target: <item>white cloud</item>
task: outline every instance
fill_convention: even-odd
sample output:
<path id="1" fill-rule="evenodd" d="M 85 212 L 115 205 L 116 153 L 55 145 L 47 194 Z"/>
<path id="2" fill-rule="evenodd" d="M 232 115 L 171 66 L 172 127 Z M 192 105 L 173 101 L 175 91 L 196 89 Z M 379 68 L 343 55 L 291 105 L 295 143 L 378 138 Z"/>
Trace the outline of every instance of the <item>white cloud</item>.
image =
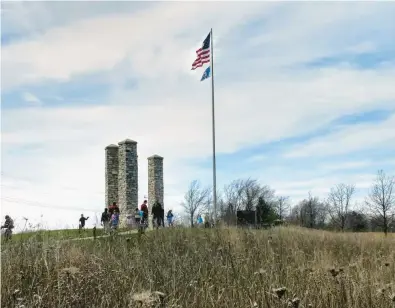
<path id="1" fill-rule="evenodd" d="M 381 123 L 357 124 L 345 128 L 339 129 L 333 133 L 326 136 L 320 136 L 311 141 L 297 146 L 296 148 L 285 154 L 285 157 L 297 157 L 320 156 L 331 156 L 354 152 L 360 150 L 365 149 L 384 148 L 391 149 L 395 147 L 395 113 L 390 117 Z"/>
<path id="2" fill-rule="evenodd" d="M 273 182 L 273 187 L 275 187 L 277 194 L 285 196 L 291 196 L 292 203 L 294 204 L 308 197 L 308 193 L 311 192 L 313 196 L 316 196 L 322 199 L 326 198 L 331 188 L 340 183 L 351 184 L 355 185 L 356 191 L 354 198 L 354 201 L 362 201 L 368 189 L 370 188 L 375 177 L 375 172 L 373 171 L 370 173 L 342 174 L 340 178 L 339 175 L 329 175 L 318 177 L 310 176 L 307 181 L 307 177 L 302 177 L 296 178 L 292 181 L 281 181 Z"/>
<path id="3" fill-rule="evenodd" d="M 240 6 L 236 3 L 225 4 L 212 2 L 202 6 L 199 2 L 193 3 L 161 3 L 148 10 L 139 11 L 133 14 L 118 14 L 77 21 L 67 26 L 50 29 L 38 38 L 20 42 L 6 46 L 2 50 L 3 69 L 10 78 L 6 79 L 5 87 L 26 83 L 36 82 L 46 78 L 51 78 L 59 80 L 67 80 L 77 74 L 92 72 L 111 69 L 122 60 L 128 59 L 133 70 L 138 71 L 140 78 L 158 76 L 169 78 L 176 73 L 185 72 L 185 66 L 190 66 L 195 49 L 201 44 L 200 38 L 207 34 L 209 27 L 202 28 L 202 25 L 209 24 L 217 27 L 218 34 L 225 35 L 230 28 L 234 27 L 250 16 L 256 15 L 272 5 L 263 3 L 251 3 Z M 188 33 L 187 37 L 182 40 L 176 38 L 178 34 Z M 174 61 L 168 59 L 179 59 Z"/>
<path id="4" fill-rule="evenodd" d="M 254 155 L 248 158 L 248 162 L 260 162 L 265 161 L 268 157 L 267 155 L 257 154 L 259 155 Z"/>
<path id="5" fill-rule="evenodd" d="M 365 161 L 352 161 L 337 163 L 325 164 L 320 167 L 321 168 L 328 170 L 341 170 L 356 169 L 364 167 L 371 165 L 372 162 L 367 160 L 363 160 Z"/>
<path id="6" fill-rule="evenodd" d="M 26 102 L 31 104 L 34 105 L 41 105 L 42 103 L 42 102 L 38 97 L 33 94 L 28 92 L 24 92 L 22 95 L 22 97 Z"/>
<path id="7" fill-rule="evenodd" d="M 58 225 L 57 220 L 63 218 L 61 225 L 77 219 L 81 211 L 52 210 L 47 207 L 33 208 L 31 201 L 62 208 L 101 209 L 104 205 L 104 146 L 128 138 L 138 140 L 140 188 L 140 200 L 147 192 L 147 156 L 158 154 L 165 157 L 166 206 L 177 207 L 190 180 L 199 179 L 206 183 L 211 183 L 211 170 L 196 166 L 193 160 L 211 156 L 211 125 L 210 82 L 198 83 L 202 70 L 191 74 L 189 70 L 196 49 L 212 25 L 216 47 L 216 121 L 218 153 L 232 153 L 246 147 L 314 131 L 342 115 L 379 108 L 391 108 L 395 99 L 395 67 L 388 65 L 375 69 L 359 71 L 350 65 L 325 69 L 288 69 L 283 66 L 298 66 L 301 62 L 347 51 L 357 52 L 359 41 L 347 38 L 345 27 L 350 23 L 357 28 L 366 29 L 366 17 L 378 13 L 377 7 L 360 4 L 356 10 L 351 7 L 307 5 L 292 6 L 296 11 L 278 15 L 284 6 L 272 3 L 191 3 L 162 3 L 134 12 L 106 14 L 73 20 L 70 13 L 62 25 L 51 27 L 53 21 L 44 22 L 33 35 L 2 47 L 3 88 L 7 91 L 53 80 L 63 81 L 94 72 L 102 72 L 100 78 L 112 87 L 105 106 L 67 106 L 69 99 L 62 93 L 63 107 L 4 109 L 2 113 L 2 145 L 4 184 L 17 188 L 1 187 L 8 201 L 2 202 L 2 208 L 19 216 L 22 211 L 40 220 L 41 213 L 55 218 L 48 224 Z M 300 156 L 334 151 L 339 146 L 344 152 L 373 146 L 386 148 L 392 139 L 393 118 L 377 126 L 346 128 L 320 145 L 307 144 L 305 150 L 293 149 Z M 310 189 L 321 192 L 340 179 L 315 179 L 298 188 L 280 181 L 268 183 L 280 191 L 298 198 L 300 189 L 306 193 Z M 268 21 L 255 40 L 256 35 L 237 34 L 237 30 L 254 17 Z M 136 89 L 124 89 L 124 82 L 130 78 L 137 78 Z M 250 173 L 264 173 L 266 166 L 262 165 Z M 17 180 L 24 177 L 31 178 L 26 185 Z M 29 10 L 29 24 L 37 22 Z M 295 175 L 286 182 L 301 181 Z M 334 140 L 341 140 L 334 147 Z M 365 136 L 369 142 L 361 142 Z"/>

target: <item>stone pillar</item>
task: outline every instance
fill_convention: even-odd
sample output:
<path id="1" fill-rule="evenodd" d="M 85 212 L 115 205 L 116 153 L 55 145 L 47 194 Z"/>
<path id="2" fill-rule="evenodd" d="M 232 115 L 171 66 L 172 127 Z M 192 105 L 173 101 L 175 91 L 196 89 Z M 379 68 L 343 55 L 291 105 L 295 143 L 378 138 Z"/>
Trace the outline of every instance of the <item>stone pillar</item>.
<path id="1" fill-rule="evenodd" d="M 114 202 L 118 202 L 118 169 L 119 165 L 118 160 L 118 145 L 111 144 L 105 148 L 105 206 L 107 207 Z"/>
<path id="2" fill-rule="evenodd" d="M 157 201 L 161 203 L 164 207 L 164 192 L 163 169 L 163 157 L 156 155 L 154 155 L 148 158 L 148 200 L 149 210 L 151 211 L 153 204 Z M 152 226 L 152 219 L 150 219 L 150 223 Z"/>
<path id="3" fill-rule="evenodd" d="M 132 214 L 138 205 L 138 165 L 137 146 L 137 142 L 129 139 L 127 139 L 118 143 L 119 147 L 119 154 L 118 158 L 119 162 L 118 185 L 118 205 L 120 209 L 121 215 L 121 224 L 124 225 L 127 214 Z"/>

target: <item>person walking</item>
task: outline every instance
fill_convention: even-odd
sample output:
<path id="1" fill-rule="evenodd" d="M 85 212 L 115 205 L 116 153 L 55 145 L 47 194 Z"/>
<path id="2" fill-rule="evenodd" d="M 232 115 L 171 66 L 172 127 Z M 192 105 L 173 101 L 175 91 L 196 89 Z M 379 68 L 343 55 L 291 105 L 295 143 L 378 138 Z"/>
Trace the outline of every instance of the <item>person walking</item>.
<path id="1" fill-rule="evenodd" d="M 153 206 L 152 208 L 153 224 L 156 228 L 159 228 L 161 225 L 162 227 L 162 208 L 161 204 L 157 201 Z"/>
<path id="2" fill-rule="evenodd" d="M 114 211 L 113 215 L 112 213 L 110 224 L 111 222 L 111 232 L 115 232 L 118 228 L 119 222 L 119 217 L 120 215 L 118 211 Z"/>
<path id="3" fill-rule="evenodd" d="M 203 224 L 203 219 L 201 215 L 202 214 L 198 214 L 197 219 L 197 223 L 198 227 L 201 227 Z"/>
<path id="4" fill-rule="evenodd" d="M 211 226 L 210 222 L 210 218 L 208 214 L 206 214 L 204 218 L 204 227 L 206 228 L 210 228 Z"/>
<path id="5" fill-rule="evenodd" d="M 166 216 L 168 225 L 169 227 L 173 227 L 173 223 L 174 215 L 173 216 L 172 210 L 169 210 Z"/>
<path id="6" fill-rule="evenodd" d="M 142 223 L 148 223 L 148 216 L 149 212 L 147 202 L 147 200 L 144 200 L 143 204 L 141 205 L 140 209 L 143 213 L 143 219 Z"/>
<path id="7" fill-rule="evenodd" d="M 85 224 L 86 220 L 90 219 L 89 218 L 89 216 L 85 218 L 83 214 L 81 214 L 81 216 L 79 220 L 79 229 L 81 232 L 82 228 L 85 232 Z"/>
<path id="8" fill-rule="evenodd" d="M 116 210 L 119 214 L 120 212 L 119 208 L 116 203 L 116 202 L 113 202 L 113 204 L 109 206 L 109 210 L 110 218 L 114 213 Z"/>
<path id="9" fill-rule="evenodd" d="M 103 226 L 104 232 L 104 233 L 108 233 L 109 229 L 110 219 L 111 218 L 110 213 L 109 213 L 107 208 L 105 208 L 104 211 L 101 216 L 101 225 Z"/>
<path id="10" fill-rule="evenodd" d="M 139 223 L 140 224 L 142 217 L 142 215 L 140 215 L 140 210 L 137 208 L 136 207 L 134 214 L 134 218 L 135 224 L 138 228 Z"/>
<path id="11" fill-rule="evenodd" d="M 6 241 L 10 240 L 12 236 L 12 230 L 14 227 L 14 222 L 12 218 L 8 215 L 5 216 L 5 221 L 4 225 L 1 226 L 1 229 L 6 229 L 4 234 L 5 236 Z"/>

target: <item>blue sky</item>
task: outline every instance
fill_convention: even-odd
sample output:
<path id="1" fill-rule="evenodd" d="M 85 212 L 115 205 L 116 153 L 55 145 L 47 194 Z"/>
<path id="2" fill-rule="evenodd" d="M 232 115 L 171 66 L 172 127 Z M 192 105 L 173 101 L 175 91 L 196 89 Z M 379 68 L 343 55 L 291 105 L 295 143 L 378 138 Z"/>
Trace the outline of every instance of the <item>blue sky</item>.
<path id="1" fill-rule="evenodd" d="M 156 2 L 2 2 L 2 97 L 2 213 L 8 212 L 20 220 L 23 215 L 52 227 L 74 226 L 81 211 L 92 216 L 98 215 L 104 206 L 104 146 L 129 138 L 138 141 L 140 200 L 147 194 L 147 157 L 155 153 L 165 157 L 165 206 L 181 211 L 179 205 L 190 182 L 198 178 L 204 185 L 211 185 L 211 130 L 210 81 L 198 82 L 205 68 L 190 71 L 195 53 L 212 26 L 214 33 L 218 183 L 219 188 L 233 179 L 251 177 L 271 186 L 281 195 L 290 196 L 293 204 L 306 197 L 309 191 L 324 199 L 332 185 L 340 183 L 355 184 L 358 192 L 354 201 L 361 203 L 378 169 L 383 169 L 389 174 L 395 174 L 395 38 L 395 4 L 388 2 L 314 2 L 292 3 L 258 2 L 210 2 L 203 6 L 197 2 L 174 3 Z"/>

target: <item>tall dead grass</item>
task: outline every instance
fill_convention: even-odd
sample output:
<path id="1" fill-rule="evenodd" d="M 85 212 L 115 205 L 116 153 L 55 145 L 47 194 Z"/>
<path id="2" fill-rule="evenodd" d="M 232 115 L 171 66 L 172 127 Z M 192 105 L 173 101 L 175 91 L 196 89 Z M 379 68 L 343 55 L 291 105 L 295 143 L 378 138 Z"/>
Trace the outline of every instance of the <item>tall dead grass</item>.
<path id="1" fill-rule="evenodd" d="M 59 242 L 55 241 L 42 242 L 28 241 L 2 245 L 1 276 L 1 307 L 186 307 L 190 308 L 219 307 L 255 307 L 376 308 L 395 307 L 395 237 L 385 239 L 379 235 L 365 234 L 338 234 L 327 232 L 284 227 L 263 231 L 254 231 L 230 229 L 168 229 L 149 232 L 140 241 L 137 236 L 89 241 Z"/>

